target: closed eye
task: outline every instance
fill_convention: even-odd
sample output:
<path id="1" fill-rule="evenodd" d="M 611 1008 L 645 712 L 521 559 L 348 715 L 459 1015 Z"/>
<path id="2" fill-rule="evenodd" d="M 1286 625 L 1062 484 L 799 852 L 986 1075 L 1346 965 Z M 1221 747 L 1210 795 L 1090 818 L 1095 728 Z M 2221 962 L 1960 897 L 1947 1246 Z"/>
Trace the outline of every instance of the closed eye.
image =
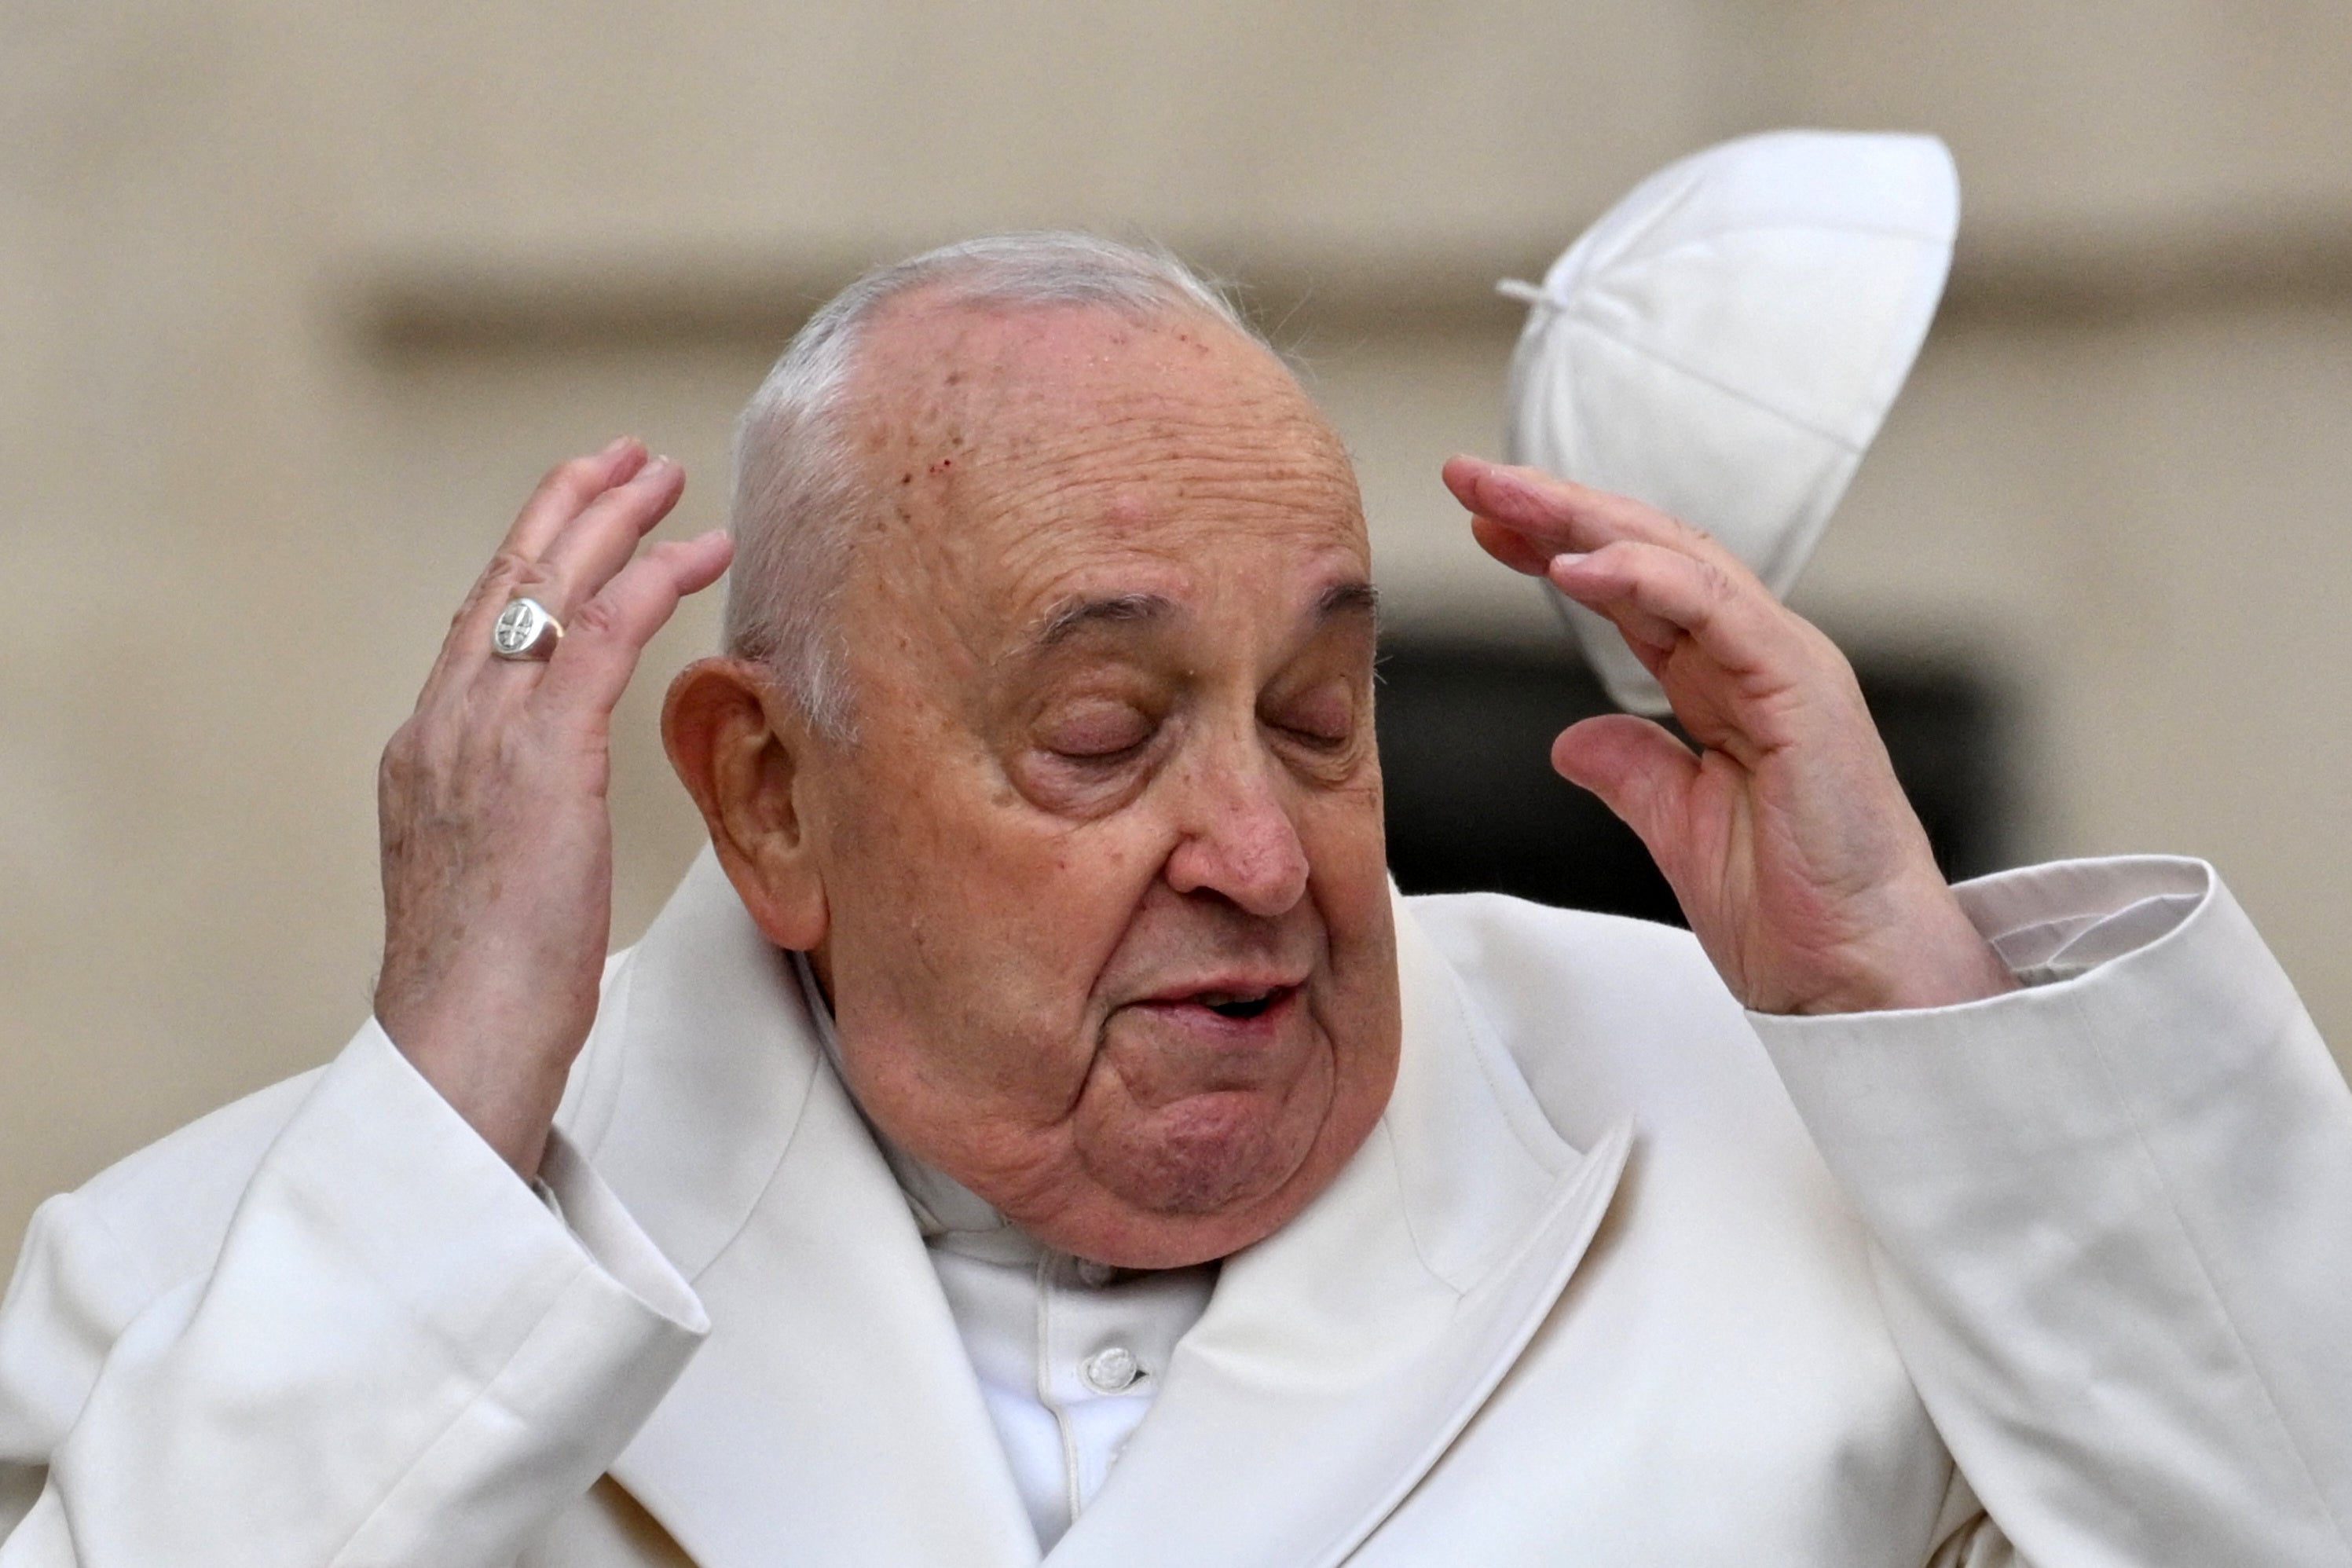
<path id="1" fill-rule="evenodd" d="M 1040 747 L 1059 760 L 1085 765 L 1110 764 L 1130 758 L 1149 744 L 1158 728 L 1150 716 L 1131 706 L 1121 704 L 1090 704 L 1061 716 L 1045 727 L 1039 737 Z"/>
<path id="2" fill-rule="evenodd" d="M 1050 748 L 1051 754 L 1060 761 L 1081 766 L 1097 767 L 1114 766 L 1132 759 L 1148 746 L 1150 738 L 1147 736 L 1131 743 L 1107 749 L 1078 749 L 1064 747 Z"/>
<path id="3" fill-rule="evenodd" d="M 1259 707 L 1260 719 L 1268 728 L 1303 748 L 1319 753 L 1334 753 L 1346 750 L 1356 737 L 1363 708 L 1357 681 L 1326 675 L 1277 694 Z"/>
<path id="4" fill-rule="evenodd" d="M 1342 729 L 1335 732 L 1321 729 L 1289 725 L 1276 725 L 1282 733 L 1298 743 L 1320 752 L 1335 752 L 1345 748 L 1353 737 L 1350 731 Z"/>

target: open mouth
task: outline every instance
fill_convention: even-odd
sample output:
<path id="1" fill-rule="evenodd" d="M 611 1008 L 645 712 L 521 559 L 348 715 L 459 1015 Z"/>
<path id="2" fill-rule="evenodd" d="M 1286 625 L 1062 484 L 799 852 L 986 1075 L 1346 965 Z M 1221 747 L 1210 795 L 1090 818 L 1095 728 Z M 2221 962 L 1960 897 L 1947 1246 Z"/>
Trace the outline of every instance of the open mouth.
<path id="1" fill-rule="evenodd" d="M 1192 1000 L 1222 1016 L 1233 1019 L 1251 1019 L 1261 1016 L 1297 989 L 1293 986 L 1277 986 L 1252 992 L 1206 992 L 1197 994 Z"/>
<path id="2" fill-rule="evenodd" d="M 1140 1010 L 1159 1014 L 1172 1023 L 1213 1027 L 1202 1015 L 1210 1015 L 1228 1025 L 1271 1027 L 1301 998 L 1305 983 L 1234 975 L 1220 978 L 1225 983 L 1194 987 L 1177 985 L 1129 1005 Z"/>

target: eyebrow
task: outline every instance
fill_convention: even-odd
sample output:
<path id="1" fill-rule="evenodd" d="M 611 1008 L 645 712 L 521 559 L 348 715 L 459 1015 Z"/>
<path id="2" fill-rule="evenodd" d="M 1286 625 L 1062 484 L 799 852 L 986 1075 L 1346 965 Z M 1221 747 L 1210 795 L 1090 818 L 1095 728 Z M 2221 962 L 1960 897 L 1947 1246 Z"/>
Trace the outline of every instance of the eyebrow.
<path id="1" fill-rule="evenodd" d="M 1319 623 L 1342 616 L 1362 615 L 1377 619 L 1380 607 L 1380 595 L 1376 587 L 1369 582 L 1356 581 L 1334 584 L 1318 598 L 1315 616 Z"/>
<path id="2" fill-rule="evenodd" d="M 1171 615 L 1176 610 L 1172 601 L 1158 594 L 1136 593 L 1099 598 L 1073 600 L 1059 606 L 1049 616 L 1033 643 L 1037 648 L 1049 648 L 1066 641 L 1089 626 L 1099 624 L 1156 620 Z"/>
<path id="3" fill-rule="evenodd" d="M 1156 621 L 1174 615 L 1178 606 L 1165 595 L 1150 593 L 1134 593 L 1065 602 L 1047 616 L 1031 646 L 1041 651 L 1067 641 L 1085 629 L 1098 625 Z M 1355 581 L 1335 584 L 1318 597 L 1313 616 L 1319 625 L 1343 616 L 1378 616 L 1379 594 L 1370 582 Z"/>

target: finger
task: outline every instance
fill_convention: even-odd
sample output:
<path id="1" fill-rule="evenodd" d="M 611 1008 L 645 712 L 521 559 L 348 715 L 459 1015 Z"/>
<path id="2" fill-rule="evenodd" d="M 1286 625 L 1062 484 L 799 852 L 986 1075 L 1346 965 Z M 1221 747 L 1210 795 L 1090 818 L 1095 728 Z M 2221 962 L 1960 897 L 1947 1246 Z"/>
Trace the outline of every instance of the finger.
<path id="1" fill-rule="evenodd" d="M 722 530 L 686 541 L 671 541 L 654 546 L 618 572 L 599 592 L 578 609 L 536 692 L 536 700 L 581 718 L 602 721 L 617 703 L 646 644 L 669 618 L 682 599 L 709 586 L 724 573 L 731 554 L 731 541 Z"/>
<path id="2" fill-rule="evenodd" d="M 1477 543 L 1495 560 L 1520 574 L 1536 576 L 1545 575 L 1549 563 L 1558 553 L 1517 529 L 1507 527 L 1488 518 L 1474 513 L 1471 520 L 1472 533 Z"/>
<path id="3" fill-rule="evenodd" d="M 1737 559 L 1706 534 L 1641 501 L 1563 480 L 1535 468 L 1505 466 L 1459 455 L 1444 466 L 1445 482 L 1458 500 L 1488 527 L 1473 526 L 1481 544 L 1506 564 L 1531 574 L 1541 574 L 1549 557 L 1566 552 L 1587 552 L 1621 541 L 1641 541 L 1683 550 L 1729 569 L 1740 570 Z"/>
<path id="4" fill-rule="evenodd" d="M 1648 665 L 1668 654 L 1684 634 L 1675 623 L 1643 608 L 1630 599 L 1620 599 L 1589 606 L 1612 623 L 1631 649 Z M 1585 556 L 1563 553 L 1551 559 L 1544 574 L 1557 584 L 1559 574 L 1571 573 Z"/>
<path id="5" fill-rule="evenodd" d="M 434 705 L 444 693 L 460 688 L 476 668 L 488 658 L 492 628 L 503 609 L 535 567 L 531 561 L 501 549 L 475 581 L 455 614 L 418 697 L 419 712 Z"/>
<path id="6" fill-rule="evenodd" d="M 1751 574 L 1728 573 L 1715 563 L 1663 545 L 1622 541 L 1586 555 L 1557 557 L 1548 576 L 1570 598 L 1616 621 L 1634 642 L 1669 647 L 1681 637 L 1689 637 L 1714 664 L 1736 677 L 1794 680 L 1810 657 L 1797 621 Z"/>
<path id="7" fill-rule="evenodd" d="M 538 552 L 597 497 L 637 473 L 646 460 L 643 446 L 632 437 L 618 437 L 598 453 L 572 458 L 551 469 L 528 498 L 499 547 L 460 604 L 420 692 L 417 709 L 429 707 L 437 695 L 488 661 L 491 627 L 512 597 L 530 592 L 544 577 L 537 563 Z"/>
<path id="8" fill-rule="evenodd" d="M 538 659 L 498 659 L 491 647 L 491 630 L 505 606 L 519 595 L 540 601 L 569 635 L 572 606 L 588 601 L 629 558 L 641 538 L 674 506 L 683 489 L 683 469 L 672 460 L 656 458 L 636 465 L 629 479 L 599 494 L 553 538 L 544 557 L 525 557 L 501 550 L 454 626 L 435 674 L 443 682 L 467 679 L 487 665 L 497 664 L 518 676 L 537 667 Z"/>
<path id="9" fill-rule="evenodd" d="M 641 540 L 669 512 L 682 495 L 686 478 L 682 467 L 666 457 L 648 458 L 630 479 L 598 496 L 554 536 L 538 555 L 541 580 L 534 595 L 561 620 L 593 597 L 632 559 Z"/>
<path id="10" fill-rule="evenodd" d="M 1555 740 L 1551 752 L 1552 765 L 1563 777 L 1595 795 L 1634 832 L 1670 877 L 1680 845 L 1684 802 L 1701 765 L 1689 749 L 1659 724 L 1627 714 L 1611 714 L 1586 720 L 1568 728 Z"/>
<path id="11" fill-rule="evenodd" d="M 1546 556 L 1567 551 L 1591 551 L 1621 538 L 1644 538 L 1664 542 L 1689 531 L 1662 512 L 1629 499 L 1567 481 L 1536 468 L 1499 464 L 1459 454 L 1444 464 L 1442 477 L 1464 507 L 1510 532 L 1521 535 Z"/>
<path id="12" fill-rule="evenodd" d="M 539 558 L 565 527 L 603 493 L 632 478 L 647 460 L 646 447 L 632 437 L 616 438 L 598 453 L 573 458 L 555 466 L 541 479 L 523 505 L 499 548 L 501 552 L 528 561 Z"/>

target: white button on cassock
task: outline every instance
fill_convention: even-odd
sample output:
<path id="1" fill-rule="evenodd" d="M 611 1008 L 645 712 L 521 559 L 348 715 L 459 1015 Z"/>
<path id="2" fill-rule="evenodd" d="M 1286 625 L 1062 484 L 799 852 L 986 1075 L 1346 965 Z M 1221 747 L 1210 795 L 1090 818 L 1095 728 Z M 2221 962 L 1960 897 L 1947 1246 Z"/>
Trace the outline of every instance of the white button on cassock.
<path id="1" fill-rule="evenodd" d="M 1135 1355 L 1124 1347 L 1110 1347 L 1096 1353 L 1084 1363 L 1084 1373 L 1089 1384 L 1101 1393 L 1113 1394 L 1123 1391 L 1134 1383 L 1140 1370 Z"/>

